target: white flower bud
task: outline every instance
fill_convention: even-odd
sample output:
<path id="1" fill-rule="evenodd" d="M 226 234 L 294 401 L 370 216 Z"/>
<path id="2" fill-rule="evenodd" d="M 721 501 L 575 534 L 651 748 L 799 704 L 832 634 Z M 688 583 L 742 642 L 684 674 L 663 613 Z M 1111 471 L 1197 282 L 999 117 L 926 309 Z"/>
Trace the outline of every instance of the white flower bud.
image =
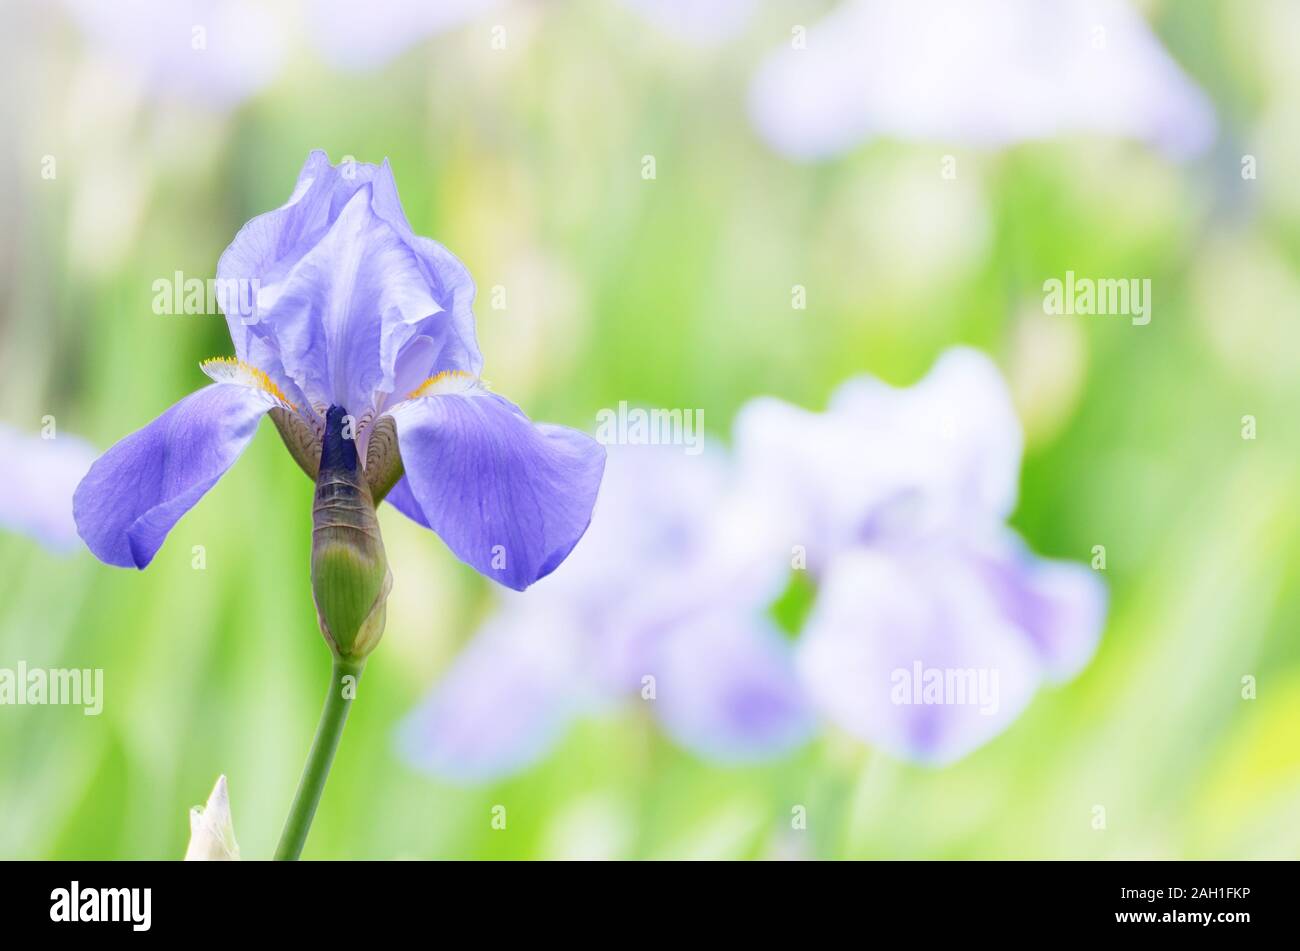
<path id="1" fill-rule="evenodd" d="M 195 807 L 190 810 L 191 838 L 185 856 L 185 861 L 234 861 L 240 858 L 239 848 L 235 838 L 225 775 L 220 775 L 204 807 Z"/>

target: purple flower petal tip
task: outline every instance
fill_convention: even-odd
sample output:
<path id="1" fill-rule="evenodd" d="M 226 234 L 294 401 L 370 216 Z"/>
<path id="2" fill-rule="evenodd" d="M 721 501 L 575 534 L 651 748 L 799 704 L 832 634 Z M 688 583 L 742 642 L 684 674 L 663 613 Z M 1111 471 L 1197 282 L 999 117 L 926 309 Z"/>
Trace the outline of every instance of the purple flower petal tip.
<path id="1" fill-rule="evenodd" d="M 232 384 L 212 384 L 181 400 L 148 425 L 115 444 L 92 465 L 73 496 L 73 512 L 79 534 L 96 557 L 109 564 L 143 569 L 151 562 L 173 525 L 211 488 L 240 455 L 256 430 L 257 424 L 273 403 L 260 391 Z"/>
<path id="2" fill-rule="evenodd" d="M 531 423 L 517 407 L 493 393 L 415 399 L 394 410 L 410 494 L 425 523 L 435 530 L 459 558 L 510 589 L 522 590 L 552 572 L 570 552 L 588 527 L 605 464 L 605 449 L 591 437 L 564 427 Z"/>

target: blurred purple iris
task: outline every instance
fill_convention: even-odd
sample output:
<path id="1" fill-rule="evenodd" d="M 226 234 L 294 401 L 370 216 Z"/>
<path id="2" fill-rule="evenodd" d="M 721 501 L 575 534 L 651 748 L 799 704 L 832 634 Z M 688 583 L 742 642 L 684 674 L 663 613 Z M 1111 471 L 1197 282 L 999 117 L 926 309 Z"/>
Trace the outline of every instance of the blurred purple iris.
<path id="1" fill-rule="evenodd" d="M 587 528 L 604 464 L 604 449 L 587 435 L 563 427 L 532 423 L 515 405 L 488 391 L 478 377 L 482 362 L 474 337 L 474 284 L 464 266 L 440 244 L 413 233 L 403 213 L 389 165 L 331 164 L 322 152 L 313 152 L 304 166 L 288 203 L 247 223 L 219 260 L 218 277 L 236 357 L 206 361 L 202 370 L 214 380 L 105 452 L 76 490 L 74 509 L 79 533 L 96 556 L 110 564 L 143 568 L 152 560 L 172 526 L 232 466 L 269 410 L 307 469 L 318 461 L 326 411 L 337 406 L 353 421 L 358 456 L 364 465 L 392 464 L 395 441 L 405 473 L 386 498 L 407 516 L 438 533 L 457 556 L 496 582 L 521 590 L 561 563 Z"/>
<path id="2" fill-rule="evenodd" d="M 1015 506 L 1021 453 L 1021 432 L 1005 386 L 991 362 L 973 350 L 948 352 L 923 381 L 901 391 L 864 377 L 842 385 L 826 413 L 813 413 L 767 397 L 750 402 L 736 419 L 734 456 L 721 462 L 717 446 L 691 457 L 672 447 L 613 447 L 604 490 L 582 549 L 553 578 L 524 597 L 509 596 L 406 724 L 402 745 L 415 764 L 456 780 L 485 781 L 527 766 L 546 752 L 576 715 L 637 694 L 670 736 L 707 758 L 731 762 L 787 753 L 810 736 L 811 710 L 866 742 L 906 759 L 939 765 L 960 758 L 1006 728 L 1024 708 L 1042 681 L 1068 678 L 1092 656 L 1105 616 L 1105 591 L 1084 566 L 1035 558 L 1004 523 Z M 792 573 L 803 573 L 812 602 L 791 643 L 771 621 L 773 602 L 789 588 Z"/>
<path id="3" fill-rule="evenodd" d="M 6 461 L 0 468 L 0 528 L 28 535 L 54 551 L 68 551 L 77 545 L 77 535 L 72 513 L 72 498 L 75 487 L 86 473 L 97 453 L 89 444 L 76 436 L 66 435 L 49 438 L 23 433 L 0 423 L 0 457 Z"/>
<path id="4" fill-rule="evenodd" d="M 922 382 L 901 391 L 865 377 L 841 385 L 826 413 L 812 413 L 773 399 L 759 399 L 743 409 L 735 427 L 739 465 L 770 496 L 784 499 L 780 531 L 791 549 L 802 551 L 817 594 L 797 646 L 800 676 L 811 699 L 828 719 L 863 740 L 905 758 L 942 764 L 963 756 L 1005 729 L 1026 706 L 1041 681 L 1067 679 L 1086 663 L 1098 642 L 1105 613 L 1105 590 L 1094 572 L 1080 565 L 1035 558 L 1005 523 L 1015 506 L 1022 447 L 1021 431 L 1005 385 L 991 361 L 974 350 L 958 349 L 946 353 Z"/>
<path id="5" fill-rule="evenodd" d="M 993 147 L 1063 135 L 1091 133 L 1143 140 L 1178 158 L 1202 152 L 1214 138 L 1216 117 L 1209 101 L 1169 55 L 1142 17 L 1122 0 L 909 0 L 848 0 L 767 58 L 752 83 L 749 109 L 759 133 L 776 150 L 798 160 L 834 156 L 875 137 Z"/>
<path id="6" fill-rule="evenodd" d="M 145 92 L 159 100 L 177 100 L 220 110 L 230 109 L 273 82 L 285 59 L 286 35 L 273 9 L 254 0 L 113 0 L 64 0 L 68 8 L 97 51 L 104 53 L 139 82 Z"/>
<path id="7" fill-rule="evenodd" d="M 678 742 L 702 755 L 729 762 L 753 760 L 789 751 L 809 737 L 813 719 L 796 678 L 790 647 L 764 612 L 781 584 L 784 563 L 756 532 L 763 507 L 739 493 L 716 448 L 694 456 L 672 446 L 610 446 L 605 483 L 584 543 L 554 576 L 525 595 L 508 595 L 407 723 L 401 736 L 404 751 L 415 765 L 459 781 L 486 781 L 528 766 L 549 750 L 578 714 L 600 710 L 626 700 L 639 704 Z"/>

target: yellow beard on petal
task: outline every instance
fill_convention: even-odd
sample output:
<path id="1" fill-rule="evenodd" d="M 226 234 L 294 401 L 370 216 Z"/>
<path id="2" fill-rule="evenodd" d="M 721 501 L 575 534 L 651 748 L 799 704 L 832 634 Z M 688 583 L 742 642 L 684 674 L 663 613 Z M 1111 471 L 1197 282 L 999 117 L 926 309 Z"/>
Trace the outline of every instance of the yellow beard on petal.
<path id="1" fill-rule="evenodd" d="M 235 383 L 256 388 L 268 394 L 280 404 L 297 412 L 298 408 L 284 393 L 275 381 L 263 370 L 234 357 L 216 357 L 200 362 L 201 370 L 215 382 L 222 383 Z"/>
<path id="2" fill-rule="evenodd" d="M 485 388 L 486 384 L 473 374 L 463 370 L 446 370 L 427 379 L 418 387 L 407 395 L 407 400 L 450 393 L 454 394 L 474 392 Z"/>

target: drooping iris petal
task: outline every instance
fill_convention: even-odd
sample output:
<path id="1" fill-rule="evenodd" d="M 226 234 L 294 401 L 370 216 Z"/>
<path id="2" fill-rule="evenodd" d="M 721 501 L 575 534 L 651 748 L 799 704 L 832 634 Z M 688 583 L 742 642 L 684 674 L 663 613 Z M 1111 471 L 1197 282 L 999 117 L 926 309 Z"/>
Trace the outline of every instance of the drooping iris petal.
<path id="1" fill-rule="evenodd" d="M 222 476 L 242 452 L 254 434 L 261 418 L 277 402 L 260 389 L 231 383 L 215 383 L 197 391 L 178 402 L 151 423 L 113 445 L 92 466 L 76 490 L 72 504 L 78 532 L 94 554 L 103 561 L 118 566 L 144 568 L 152 560 L 171 528 Z"/>
<path id="2" fill-rule="evenodd" d="M 657 646 L 654 661 L 644 673 L 654 676 L 654 710 L 667 732 L 683 745 L 713 760 L 736 762 L 755 760 L 785 753 L 804 742 L 810 736 L 814 720 L 795 672 L 789 646 L 763 619 L 742 611 L 705 609 L 678 622 Z"/>
<path id="3" fill-rule="evenodd" d="M 0 528 L 29 535 L 53 550 L 64 551 L 77 546 L 78 538 L 72 512 L 73 492 L 95 458 L 96 451 L 82 439 L 66 434 L 47 439 L 0 424 Z"/>
<path id="4" fill-rule="evenodd" d="M 1002 518 L 1014 510 L 1022 448 L 1021 430 L 1008 391 L 991 360 L 976 351 L 958 347 L 941 357 L 927 376 L 912 387 L 898 389 L 869 378 L 850 381 L 837 390 L 826 413 L 814 413 L 768 397 L 752 401 L 741 410 L 734 427 L 737 454 L 742 468 L 763 491 L 789 500 L 780 516 L 792 541 L 807 546 L 811 561 L 823 560 L 835 549 L 867 539 L 892 535 L 941 532 L 963 522 Z"/>
<path id="5" fill-rule="evenodd" d="M 530 766 L 551 747 L 575 711 L 580 685 L 578 628 L 570 617 L 519 605 L 491 620 L 464 649 L 420 706 L 408 718 L 401 729 L 399 745 L 406 758 L 418 767 L 457 781 L 475 784 L 488 781 Z"/>
<path id="6" fill-rule="evenodd" d="M 407 477 L 403 475 L 385 497 L 385 501 L 390 504 L 408 518 L 425 528 L 431 528 L 412 491 Z"/>
<path id="7" fill-rule="evenodd" d="M 1121 0 L 1068 0 L 1047 4 L 1033 0 L 851 0 L 810 28 L 801 46 L 791 43 L 771 54 L 755 76 L 750 93 L 750 112 L 759 133 L 775 150 L 799 160 L 837 155 L 874 136 L 993 147 L 1061 135 L 1090 133 L 1139 139 L 1180 158 L 1203 151 L 1214 138 L 1215 120 L 1211 104 L 1163 48 L 1142 17 Z"/>
<path id="8" fill-rule="evenodd" d="M 532 423 L 517 407 L 495 394 L 483 392 L 467 395 L 447 394 L 410 400 L 392 409 L 409 488 L 429 526 L 438 533 L 457 556 L 493 580 L 519 591 L 553 571 L 579 540 L 589 524 L 604 465 L 604 449 L 587 435 L 565 427 Z"/>
<path id="9" fill-rule="evenodd" d="M 966 553 L 958 547 L 937 544 L 903 552 L 861 548 L 840 553 L 824 575 L 815 605 L 798 646 L 798 666 L 811 696 L 827 718 L 858 738 L 901 757 L 935 765 L 951 762 L 997 735 L 1024 709 L 1039 683 L 1041 667 L 1034 644 L 1000 603 Z"/>
<path id="10" fill-rule="evenodd" d="M 1095 571 L 1085 565 L 1037 557 L 1027 550 L 1018 537 L 1008 530 L 995 542 L 981 546 L 972 552 L 977 568 L 1000 603 L 1003 611 L 1029 637 L 1049 678 L 1058 680 L 1072 677 L 1090 660 L 1097 646 L 1103 628 L 1107 602 L 1107 591 Z"/>

